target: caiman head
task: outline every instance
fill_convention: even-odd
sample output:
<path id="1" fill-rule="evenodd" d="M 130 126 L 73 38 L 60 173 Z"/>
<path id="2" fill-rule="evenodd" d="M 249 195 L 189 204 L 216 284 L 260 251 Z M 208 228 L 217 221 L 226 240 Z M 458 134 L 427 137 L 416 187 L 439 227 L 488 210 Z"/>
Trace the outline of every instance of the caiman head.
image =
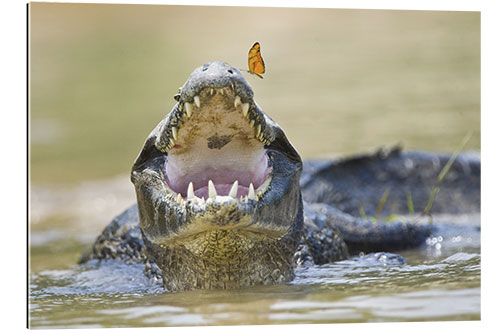
<path id="1" fill-rule="evenodd" d="M 162 270 L 165 288 L 171 292 L 199 288 L 236 288 L 250 285 L 279 283 L 289 281 L 294 278 L 292 259 L 302 231 L 303 213 L 299 181 L 302 165 L 301 159 L 279 126 L 261 110 L 254 100 L 253 91 L 239 70 L 223 62 L 210 62 L 196 69 L 175 97 L 177 103 L 172 110 L 156 127 L 149 136 L 133 167 L 131 178 L 136 190 L 141 228 L 148 253 Z"/>

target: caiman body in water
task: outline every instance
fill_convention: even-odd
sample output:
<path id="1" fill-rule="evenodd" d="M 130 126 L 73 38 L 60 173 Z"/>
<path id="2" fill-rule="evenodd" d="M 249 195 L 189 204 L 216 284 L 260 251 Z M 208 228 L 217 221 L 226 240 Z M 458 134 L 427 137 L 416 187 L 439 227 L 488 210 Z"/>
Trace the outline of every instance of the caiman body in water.
<path id="1" fill-rule="evenodd" d="M 123 260 L 146 263 L 147 273 L 162 279 L 166 291 L 179 291 L 199 288 L 222 289 L 287 282 L 294 278 L 294 267 L 308 263 L 321 264 L 346 258 L 357 251 L 389 251 L 418 246 L 432 233 L 433 227 L 429 224 L 404 222 L 375 223 L 356 217 L 358 208 L 362 204 L 368 214 L 374 214 L 378 202 L 387 188 L 392 191 L 387 203 L 393 214 L 407 213 L 407 193 L 412 192 L 415 209 L 422 209 L 439 172 L 450 156 L 424 153 L 403 153 L 398 149 L 337 161 L 312 161 L 304 164 L 280 127 L 261 110 L 254 100 L 253 91 L 239 70 L 223 62 L 211 62 L 195 70 L 176 96 L 177 104 L 149 135 L 132 169 L 132 179 L 137 193 L 137 204 L 116 218 L 97 239 L 90 252 L 80 260 L 119 258 Z M 479 211 L 480 162 L 477 156 L 463 154 L 452 168 L 449 179 L 443 183 L 433 212 L 461 213 Z"/>

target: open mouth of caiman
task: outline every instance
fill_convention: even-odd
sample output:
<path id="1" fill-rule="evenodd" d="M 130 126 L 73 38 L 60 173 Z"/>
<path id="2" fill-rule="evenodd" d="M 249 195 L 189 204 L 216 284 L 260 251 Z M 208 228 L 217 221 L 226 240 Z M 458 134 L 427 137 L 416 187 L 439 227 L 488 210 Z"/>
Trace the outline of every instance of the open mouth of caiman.
<path id="1" fill-rule="evenodd" d="M 202 88 L 193 98 L 193 103 L 184 102 L 184 111 L 179 115 L 183 120 L 171 126 L 167 149 L 168 154 L 163 170 L 166 188 L 170 199 L 182 205 L 189 203 L 198 206 L 213 202 L 233 202 L 246 203 L 250 200 L 259 200 L 269 187 L 272 176 L 272 166 L 265 145 L 271 141 L 266 134 L 266 122 L 255 116 L 255 112 L 250 112 L 250 103 L 246 101 L 230 85 L 222 88 Z"/>
<path id="2" fill-rule="evenodd" d="M 176 97 L 178 103 L 150 135 L 133 168 L 132 179 L 136 187 L 142 228 L 148 237 L 163 243 L 188 237 L 194 234 L 216 229 L 248 231 L 276 238 L 283 236 L 291 229 L 299 208 L 300 191 L 298 183 L 302 166 L 300 157 L 288 141 L 281 128 L 265 114 L 254 101 L 252 90 L 240 72 L 225 63 L 216 62 L 206 64 L 193 72 Z"/>
<path id="3" fill-rule="evenodd" d="M 134 164 L 131 177 L 136 189 L 140 226 L 147 250 L 162 271 L 165 289 L 170 290 L 183 290 L 195 288 L 234 288 L 246 285 L 276 283 L 293 279 L 292 258 L 300 239 L 303 223 L 303 212 L 299 181 L 302 165 L 301 159 L 279 126 L 264 113 L 254 101 L 252 89 L 238 70 L 223 62 L 210 62 L 196 69 L 191 75 L 175 97 L 177 103 L 172 110 L 156 127 L 149 136 Z"/>

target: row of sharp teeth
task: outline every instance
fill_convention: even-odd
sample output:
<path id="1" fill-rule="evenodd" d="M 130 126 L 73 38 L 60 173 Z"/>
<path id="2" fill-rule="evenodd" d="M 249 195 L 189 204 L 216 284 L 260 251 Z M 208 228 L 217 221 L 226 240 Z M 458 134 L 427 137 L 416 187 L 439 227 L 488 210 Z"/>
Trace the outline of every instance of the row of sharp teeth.
<path id="1" fill-rule="evenodd" d="M 264 137 L 264 134 L 262 130 L 262 125 L 260 124 L 255 125 L 255 119 L 250 119 L 249 112 L 249 103 L 241 103 L 241 97 L 237 95 L 234 101 L 234 108 L 241 106 L 241 111 L 243 115 L 249 122 L 251 128 L 254 129 L 254 133 L 255 137 L 266 145 L 270 144 L 270 141 Z M 172 125 L 171 130 L 172 135 L 169 141 L 168 149 L 172 148 L 177 140 L 179 128 Z M 186 102 L 184 103 L 185 109 L 185 114 L 188 119 L 191 118 L 193 111 L 193 103 Z M 210 88 L 210 94 L 213 95 L 218 91 L 223 95 L 224 93 L 224 89 L 218 89 Z M 199 109 L 201 105 L 200 98 L 198 95 L 194 97 L 194 103 Z"/>
<path id="2" fill-rule="evenodd" d="M 207 201 L 211 199 L 213 200 L 217 200 L 217 198 L 224 199 L 228 199 L 236 202 L 237 197 L 238 185 L 238 179 L 234 182 L 227 196 L 219 196 L 213 183 L 210 179 L 208 182 L 208 197 Z M 187 201 L 192 201 L 199 204 L 205 204 L 206 202 L 204 197 L 197 197 L 194 193 L 194 187 L 192 181 L 188 185 L 187 196 L 185 200 L 179 192 L 176 198 L 176 203 L 183 204 Z M 242 196 L 238 199 L 240 203 L 248 203 L 248 200 L 259 200 L 260 195 L 256 195 L 253 183 L 250 183 L 248 193 L 246 196 Z"/>

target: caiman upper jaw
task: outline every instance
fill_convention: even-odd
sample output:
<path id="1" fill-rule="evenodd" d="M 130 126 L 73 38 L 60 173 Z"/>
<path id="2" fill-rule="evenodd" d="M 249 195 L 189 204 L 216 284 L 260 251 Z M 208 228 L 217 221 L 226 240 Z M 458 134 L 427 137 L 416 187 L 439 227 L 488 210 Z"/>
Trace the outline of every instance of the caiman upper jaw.
<path id="1" fill-rule="evenodd" d="M 178 137 L 178 133 L 184 122 L 188 121 L 192 116 L 194 110 L 201 108 L 201 95 L 209 95 L 213 96 L 219 94 L 228 98 L 234 98 L 234 108 L 240 112 L 247 121 L 249 125 L 254 131 L 254 137 L 267 146 L 274 140 L 271 129 L 269 129 L 266 121 L 266 117 L 259 108 L 257 104 L 252 99 L 248 99 L 237 94 L 237 90 L 233 87 L 234 85 L 218 88 L 210 88 L 212 87 L 203 88 L 194 95 L 192 99 L 182 100 L 180 99 L 174 114 L 170 121 L 168 126 L 164 129 L 165 135 L 158 140 L 157 145 L 160 150 L 167 153 L 175 144 Z M 192 100 L 192 102 L 187 101 Z"/>
<path id="2" fill-rule="evenodd" d="M 254 95 L 252 90 L 239 70 L 223 62 L 212 62 L 204 65 L 196 69 L 190 76 L 186 83 L 180 88 L 176 98 L 178 102 L 161 131 L 161 135 L 157 138 L 156 145 L 160 151 L 167 152 L 174 146 L 177 140 L 179 130 L 187 120 L 189 120 L 196 109 L 200 109 L 202 103 L 203 97 L 219 94 L 233 100 L 234 108 L 240 112 L 254 131 L 254 137 L 267 146 L 275 139 L 275 134 L 272 127 L 272 121 L 266 116 L 255 102 L 253 98 Z"/>

